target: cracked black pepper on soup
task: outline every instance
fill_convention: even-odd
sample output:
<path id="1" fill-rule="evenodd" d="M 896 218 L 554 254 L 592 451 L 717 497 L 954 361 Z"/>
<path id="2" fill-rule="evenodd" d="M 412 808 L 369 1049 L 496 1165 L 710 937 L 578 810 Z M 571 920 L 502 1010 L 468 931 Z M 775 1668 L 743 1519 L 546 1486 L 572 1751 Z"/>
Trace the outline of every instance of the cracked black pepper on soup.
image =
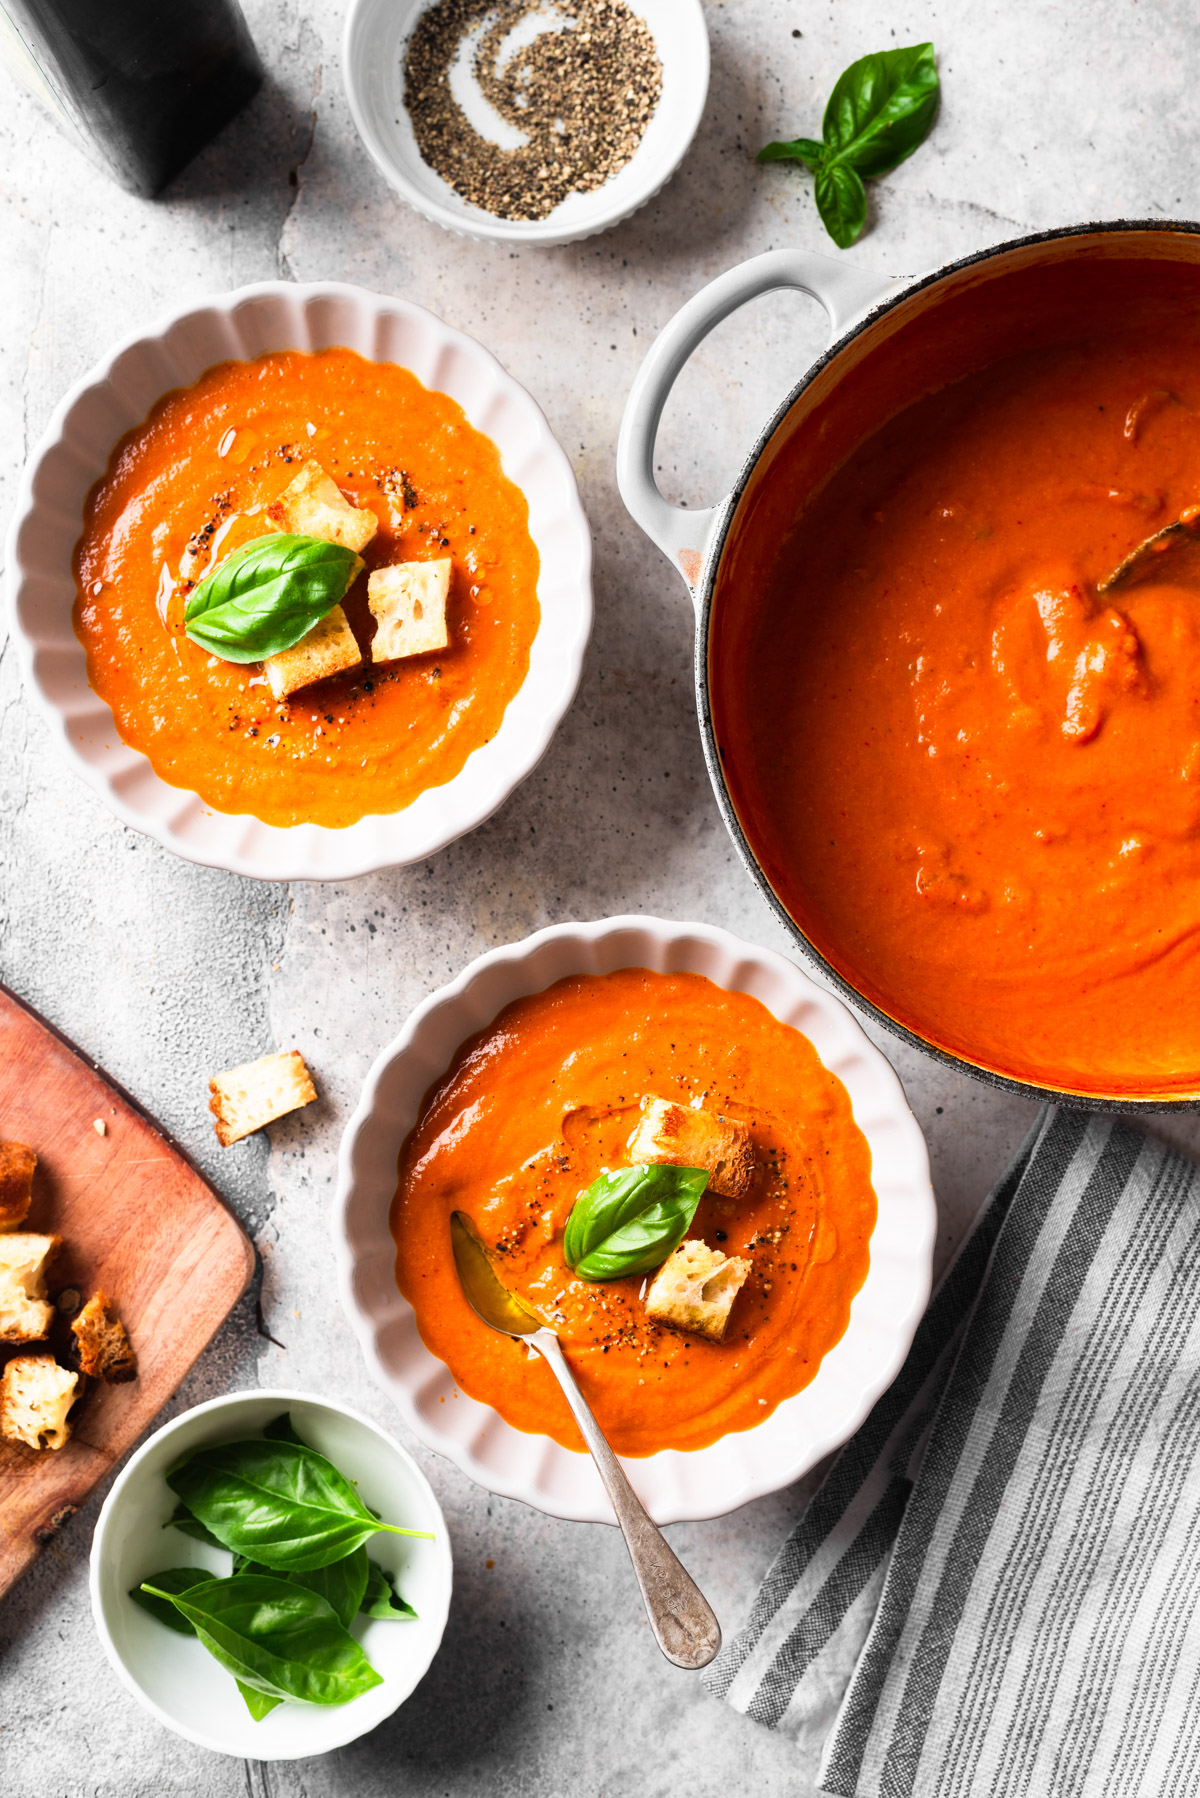
<path id="1" fill-rule="evenodd" d="M 651 32 L 623 0 L 447 0 L 436 0 L 418 20 L 405 56 L 405 102 L 422 157 L 464 200 L 502 219 L 533 221 L 544 218 L 572 192 L 589 192 L 603 185 L 632 158 L 653 115 L 662 91 L 662 69 Z M 479 133 L 453 94 L 450 71 L 464 58 L 487 103 L 526 140 L 520 147 L 502 147 Z"/>

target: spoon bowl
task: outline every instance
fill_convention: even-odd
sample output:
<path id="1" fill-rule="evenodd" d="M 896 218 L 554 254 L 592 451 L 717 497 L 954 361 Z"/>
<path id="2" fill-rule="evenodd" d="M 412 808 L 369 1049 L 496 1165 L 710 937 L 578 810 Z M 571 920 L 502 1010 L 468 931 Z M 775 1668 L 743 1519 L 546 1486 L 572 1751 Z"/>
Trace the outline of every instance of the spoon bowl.
<path id="1" fill-rule="evenodd" d="M 547 1326 L 536 1312 L 501 1282 L 495 1271 L 488 1253 L 471 1220 L 464 1212 L 454 1211 L 450 1221 L 452 1248 L 459 1280 L 469 1304 L 481 1321 L 498 1331 L 516 1337 L 530 1336 Z"/>
<path id="2" fill-rule="evenodd" d="M 1179 518 L 1144 540 L 1129 553 L 1111 574 L 1098 584 L 1097 593 L 1103 597 L 1117 587 L 1147 577 L 1171 580 L 1180 578 L 1189 566 L 1195 572 L 1200 559 L 1200 505 L 1186 508 Z"/>

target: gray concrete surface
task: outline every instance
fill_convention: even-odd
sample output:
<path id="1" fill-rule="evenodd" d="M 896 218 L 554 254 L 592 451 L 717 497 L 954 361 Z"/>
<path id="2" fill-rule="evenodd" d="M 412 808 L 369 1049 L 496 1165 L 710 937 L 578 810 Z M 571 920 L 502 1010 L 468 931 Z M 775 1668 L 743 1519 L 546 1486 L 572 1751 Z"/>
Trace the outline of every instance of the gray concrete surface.
<path id="1" fill-rule="evenodd" d="M 1191 215 L 1200 47 L 1186 0 L 1097 0 L 1072 8 L 957 0 L 898 9 L 869 0 L 710 0 L 713 84 L 700 134 L 679 176 L 651 206 L 609 235 L 561 250 L 513 254 L 442 234 L 395 199 L 357 144 L 339 82 L 340 0 L 248 0 L 247 11 L 272 75 L 267 91 L 156 204 L 122 196 L 65 144 L 34 102 L 0 75 L 0 513 L 8 513 L 23 457 L 64 388 L 130 326 L 178 300 L 262 278 L 341 278 L 413 297 L 482 339 L 536 395 L 573 460 L 595 534 L 597 625 L 578 701 L 537 773 L 484 829 L 424 864 L 337 886 L 269 887 L 190 867 L 121 827 L 62 765 L 22 693 L 11 646 L 0 646 L 0 972 L 133 1090 L 186 1143 L 247 1222 L 262 1254 L 265 1341 L 248 1298 L 172 1402 L 175 1411 L 231 1387 L 291 1383 L 355 1402 L 409 1440 L 364 1370 L 333 1293 L 327 1223 L 337 1144 L 365 1070 L 414 1002 L 480 951 L 555 920 L 642 909 L 715 921 L 782 949 L 784 937 L 735 864 L 702 768 L 689 681 L 689 605 L 679 580 L 624 516 L 611 470 L 620 406 L 647 342 L 690 292 L 741 257 L 784 243 L 827 249 L 804 175 L 752 164 L 765 139 L 815 131 L 828 86 L 856 54 L 929 35 L 939 50 L 945 105 L 930 144 L 874 192 L 872 231 L 849 255 L 863 265 L 902 275 L 1018 233 L 1092 216 Z M 423 1686 L 388 1726 L 330 1758 L 272 1768 L 213 1757 L 166 1734 L 122 1691 L 94 1640 L 86 1600 L 86 1557 L 101 1490 L 0 1609 L 0 1794 L 379 1796 L 402 1791 L 416 1798 L 704 1798 L 813 1791 L 787 1743 L 728 1711 L 656 1655 L 614 1530 L 558 1523 L 487 1494 L 410 1440 L 445 1505 L 456 1549 L 457 1590 L 446 1642 Z M 795 297 L 761 302 L 715 334 L 680 382 L 659 445 L 665 487 L 696 504 L 717 495 L 777 398 L 823 344 L 817 309 Z M 931 1141 L 946 1246 L 959 1233 L 1025 1128 L 1031 1110 L 885 1041 Z M 729 1629 L 736 1626 L 804 1494 L 793 1489 L 724 1519 L 671 1532 Z M 321 1103 L 232 1150 L 218 1150 L 205 1104 L 213 1069 L 294 1043 L 315 1069 Z"/>

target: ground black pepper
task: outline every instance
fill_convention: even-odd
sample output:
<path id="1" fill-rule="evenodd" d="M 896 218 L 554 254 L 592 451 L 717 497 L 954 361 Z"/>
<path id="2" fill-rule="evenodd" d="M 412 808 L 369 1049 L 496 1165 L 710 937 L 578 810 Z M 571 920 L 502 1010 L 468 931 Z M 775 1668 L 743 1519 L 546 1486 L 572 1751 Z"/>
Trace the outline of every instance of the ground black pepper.
<path id="1" fill-rule="evenodd" d="M 662 86 L 661 64 L 649 29 L 621 0 L 434 0 L 414 28 L 405 59 L 405 102 L 423 159 L 469 203 L 507 220 L 543 219 L 572 192 L 589 192 L 601 186 L 631 159 L 657 106 Z M 479 31 L 472 65 L 482 93 L 499 114 L 529 140 L 521 148 L 505 149 L 480 136 L 452 94 L 449 75 L 464 39 Z M 562 27 L 543 31 L 500 63 L 505 43 L 516 25 L 535 14 Z"/>

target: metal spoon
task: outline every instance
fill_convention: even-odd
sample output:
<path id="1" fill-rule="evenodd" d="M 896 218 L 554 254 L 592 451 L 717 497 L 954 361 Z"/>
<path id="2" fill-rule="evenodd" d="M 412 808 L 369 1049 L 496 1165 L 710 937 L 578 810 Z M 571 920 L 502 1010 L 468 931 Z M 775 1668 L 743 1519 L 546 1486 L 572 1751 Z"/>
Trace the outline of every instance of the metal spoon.
<path id="1" fill-rule="evenodd" d="M 653 1631 L 665 1657 L 681 1668 L 698 1669 L 710 1663 L 721 1646 L 721 1631 L 713 1611 L 636 1496 L 567 1365 L 557 1335 L 530 1306 L 503 1285 L 468 1215 L 456 1210 L 450 1220 L 453 1254 L 464 1293 L 475 1314 L 491 1328 L 529 1343 L 543 1356 L 559 1383 L 601 1475 L 623 1533 Z"/>
<path id="2" fill-rule="evenodd" d="M 1146 573 L 1168 578 L 1178 578 L 1181 564 L 1190 552 L 1200 551 L 1200 505 L 1186 508 L 1177 520 L 1152 535 L 1131 551 L 1111 574 L 1097 585 L 1097 594 L 1105 595 L 1118 585 L 1126 583 Z"/>

